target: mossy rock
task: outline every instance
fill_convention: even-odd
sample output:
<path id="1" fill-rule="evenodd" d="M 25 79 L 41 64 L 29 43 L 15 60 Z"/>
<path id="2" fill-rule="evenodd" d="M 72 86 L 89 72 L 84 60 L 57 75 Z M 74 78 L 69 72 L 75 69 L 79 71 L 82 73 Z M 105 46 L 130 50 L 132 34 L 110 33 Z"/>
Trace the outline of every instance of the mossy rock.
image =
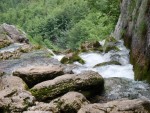
<path id="1" fill-rule="evenodd" d="M 120 50 L 116 45 L 116 44 L 118 41 L 113 37 L 108 37 L 105 42 L 104 46 L 103 47 L 103 51 L 107 53 L 108 52 L 112 50 L 116 51 L 120 51 Z"/>
<path id="2" fill-rule="evenodd" d="M 116 43 L 118 42 L 116 38 L 115 40 L 115 38 L 111 36 L 107 38 L 106 39 L 105 43 L 111 42 Z"/>
<path id="3" fill-rule="evenodd" d="M 72 64 L 72 63 L 77 61 L 78 62 L 82 64 L 86 63 L 85 62 L 78 54 L 79 53 L 70 53 L 68 54 L 61 59 L 61 63 L 66 64 Z"/>
<path id="4" fill-rule="evenodd" d="M 6 35 L 2 34 L 0 34 L 0 49 L 8 46 L 11 44 L 11 41 L 7 39 Z"/>
<path id="5" fill-rule="evenodd" d="M 100 63 L 95 65 L 94 68 L 103 66 L 110 65 L 120 65 L 122 64 L 116 61 L 108 61 L 110 62 L 106 62 Z"/>
<path id="6" fill-rule="evenodd" d="M 80 51 L 82 52 L 95 51 L 101 51 L 102 53 L 102 47 L 98 41 L 91 42 L 85 41 L 87 42 L 82 43 L 80 47 Z"/>
<path id="7" fill-rule="evenodd" d="M 112 50 L 116 51 L 120 51 L 120 49 L 118 47 L 114 46 L 107 46 L 104 51 L 105 52 L 107 53 L 108 52 Z"/>
<path id="8" fill-rule="evenodd" d="M 149 83 L 150 83 L 150 75 L 149 64 L 148 63 L 143 66 L 139 66 L 141 65 L 139 63 L 135 63 L 134 65 L 135 79 L 135 80 L 146 81 Z"/>
<path id="9" fill-rule="evenodd" d="M 83 93 L 87 91 L 91 93 L 90 97 L 91 96 L 94 95 L 99 94 L 103 91 L 104 87 L 104 79 L 96 72 L 91 71 L 87 71 L 77 75 L 73 74 L 68 74 L 61 76 L 55 78 L 55 79 L 43 82 L 36 85 L 30 90 L 33 95 L 39 100 L 44 100 L 56 98 L 70 91 L 77 91 Z M 98 90 L 95 90 L 96 89 Z"/>
<path id="10" fill-rule="evenodd" d="M 18 50 L 17 50 L 13 52 L 8 52 L 0 53 L 0 60 L 4 60 L 13 59 L 19 59 L 21 55 L 21 52 Z"/>

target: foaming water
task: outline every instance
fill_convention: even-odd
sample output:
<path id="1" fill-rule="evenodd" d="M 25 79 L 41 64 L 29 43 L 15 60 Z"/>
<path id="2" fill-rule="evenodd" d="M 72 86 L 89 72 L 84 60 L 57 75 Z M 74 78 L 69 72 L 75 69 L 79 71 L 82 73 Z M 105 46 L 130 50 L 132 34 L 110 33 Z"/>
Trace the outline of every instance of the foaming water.
<path id="1" fill-rule="evenodd" d="M 129 59 L 129 50 L 123 45 L 123 41 L 121 40 L 115 45 L 121 50 L 117 52 L 115 51 L 110 51 L 107 53 L 92 52 L 86 53 L 81 53 L 80 56 L 83 60 L 85 60 L 86 63 L 85 64 L 81 66 L 81 65 L 72 71 L 75 73 L 79 73 L 86 70 L 92 70 L 97 72 L 103 76 L 104 78 L 117 77 L 123 77 L 131 79 L 135 79 L 134 78 L 133 66 L 130 64 Z M 101 63 L 105 62 L 109 62 L 110 61 L 116 61 L 120 63 L 122 65 L 106 65 L 98 67 L 96 67 L 94 68 L 95 65 Z"/>
<path id="2" fill-rule="evenodd" d="M 115 65 L 111 65 L 103 66 L 95 69 L 102 75 L 102 76 L 106 78 L 113 77 L 123 77 L 127 78 L 134 79 L 134 77 L 133 66 L 130 64 L 122 66 Z"/>
<path id="3" fill-rule="evenodd" d="M 129 51 L 124 45 L 122 40 L 120 40 L 114 45 L 120 49 L 120 51 L 114 51 L 114 50 L 107 52 L 109 53 L 101 52 L 91 52 L 81 53 L 80 56 L 85 62 L 85 64 L 83 65 L 77 62 L 75 62 L 73 63 L 79 65 L 75 68 L 73 70 L 74 73 L 81 73 L 82 71 L 91 70 L 98 72 L 101 75 L 105 78 L 116 77 L 122 77 L 131 79 L 135 79 L 134 78 L 133 66 L 130 64 L 129 57 Z M 94 67 L 98 64 L 106 62 L 110 62 L 111 61 L 115 61 L 121 64 L 122 65 L 117 65 L 113 64 L 100 66 L 98 67 Z M 59 60 L 57 61 L 59 61 L 65 56 L 63 55 L 56 55 L 52 57 Z M 105 42 L 105 41 L 101 41 L 100 43 L 103 47 Z"/>
<path id="4" fill-rule="evenodd" d="M 57 61 L 61 61 L 61 59 L 66 55 L 54 55 L 53 58 L 59 60 Z"/>
<path id="5" fill-rule="evenodd" d="M 92 53 L 84 53 L 80 54 L 80 57 L 87 62 L 85 64 L 84 66 L 88 67 L 92 67 L 99 63 L 101 63 L 105 62 L 110 61 L 110 55 L 108 54 L 103 54 L 91 52 Z"/>

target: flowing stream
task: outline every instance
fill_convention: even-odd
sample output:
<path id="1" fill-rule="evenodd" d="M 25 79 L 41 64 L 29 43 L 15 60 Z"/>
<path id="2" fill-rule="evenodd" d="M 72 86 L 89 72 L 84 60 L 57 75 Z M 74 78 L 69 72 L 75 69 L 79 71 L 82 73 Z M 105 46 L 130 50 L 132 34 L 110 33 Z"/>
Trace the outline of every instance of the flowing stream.
<path id="1" fill-rule="evenodd" d="M 92 70 L 97 72 L 105 78 L 114 77 L 122 77 L 131 79 L 135 79 L 134 78 L 133 66 L 130 64 L 129 59 L 129 51 L 124 45 L 122 40 L 119 40 L 117 44 L 115 45 L 121 50 L 117 52 L 112 50 L 107 53 L 101 52 L 95 52 L 81 53 L 80 56 L 85 62 L 85 64 L 83 65 L 77 62 L 74 62 L 74 64 L 80 65 L 76 67 L 78 68 L 73 69 L 73 72 L 76 73 L 81 73 L 83 71 L 88 70 Z M 116 64 L 106 65 L 97 67 L 93 67 L 96 65 L 100 63 L 109 62 L 111 61 L 116 61 L 120 63 L 122 65 L 114 65 Z M 58 59 L 60 61 L 63 56 L 64 55 L 57 55 L 59 56 L 54 56 L 54 58 Z M 99 43 L 105 43 L 103 42 L 105 41 L 101 42 Z"/>
<path id="2" fill-rule="evenodd" d="M 77 62 L 73 62 L 78 66 L 75 66 L 75 68 L 73 70 L 74 73 L 80 73 L 83 71 L 88 70 L 92 70 L 98 72 L 105 80 L 105 92 L 104 97 L 108 99 L 106 100 L 113 100 L 121 98 L 127 98 L 131 99 L 142 98 L 149 98 L 150 100 L 150 85 L 145 82 L 137 81 L 134 80 L 134 75 L 133 66 L 134 65 L 130 64 L 129 57 L 129 52 L 130 52 L 124 45 L 123 41 L 122 40 L 118 40 L 120 41 L 115 45 L 121 50 L 117 52 L 112 50 L 107 53 L 101 52 L 95 52 L 81 53 L 80 56 L 85 62 L 83 65 Z M 108 62 L 110 61 L 116 61 L 120 63 L 122 65 L 117 65 L 113 64 L 100 66 L 98 67 L 93 67 L 96 65 L 100 63 Z M 63 57 L 65 55 L 56 55 L 53 57 L 57 59 L 60 61 Z M 104 41 L 103 41 L 99 43 L 101 43 L 102 46 L 104 43 Z"/>

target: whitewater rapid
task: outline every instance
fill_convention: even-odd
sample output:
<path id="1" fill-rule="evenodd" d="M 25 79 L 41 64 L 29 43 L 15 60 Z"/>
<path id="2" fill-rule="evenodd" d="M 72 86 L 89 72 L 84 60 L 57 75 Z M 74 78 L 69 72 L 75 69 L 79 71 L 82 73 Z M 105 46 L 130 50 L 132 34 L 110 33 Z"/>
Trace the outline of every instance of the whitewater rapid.
<path id="1" fill-rule="evenodd" d="M 101 52 L 88 52 L 79 54 L 81 58 L 85 61 L 85 65 L 84 63 L 83 65 L 77 62 L 74 62 L 74 64 L 78 65 L 77 67 L 73 69 L 73 72 L 76 73 L 81 73 L 83 71 L 88 70 L 92 70 L 97 72 L 105 78 L 116 77 L 121 77 L 125 78 L 134 79 L 133 65 L 131 64 L 130 63 L 129 56 L 129 52 L 130 52 L 124 45 L 123 41 L 121 40 L 120 39 L 116 45 L 120 50 L 121 51 L 117 51 L 117 52 L 113 50 L 108 52 L 109 53 Z M 122 65 L 113 65 L 115 64 L 110 65 L 106 65 L 98 67 L 94 67 L 95 65 L 101 63 L 108 62 L 111 61 L 116 61 L 120 63 Z M 64 55 L 59 55 L 54 57 L 59 60 L 59 62 Z M 103 41 L 99 43 L 104 43 L 104 41 Z"/>

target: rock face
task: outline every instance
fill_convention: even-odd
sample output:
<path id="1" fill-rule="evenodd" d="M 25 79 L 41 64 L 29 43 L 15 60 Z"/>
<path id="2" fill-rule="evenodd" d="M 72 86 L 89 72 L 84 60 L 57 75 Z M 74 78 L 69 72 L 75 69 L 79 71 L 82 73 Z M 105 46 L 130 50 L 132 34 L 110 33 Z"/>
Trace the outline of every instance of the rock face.
<path id="1" fill-rule="evenodd" d="M 20 30 L 18 30 L 15 26 L 6 24 L 5 23 L 1 25 L 0 28 L 0 34 L 4 35 L 7 39 L 13 43 L 15 42 L 24 43 L 28 43 L 29 42 L 27 38 L 26 39 L 26 34 Z"/>
<path id="2" fill-rule="evenodd" d="M 31 87 L 38 83 L 48 80 L 53 79 L 56 77 L 64 74 L 63 70 L 60 66 L 56 66 L 52 65 L 53 66 L 42 66 L 26 67 L 16 69 L 13 73 L 14 76 L 17 76 L 21 78 L 26 82 L 29 87 Z"/>
<path id="3" fill-rule="evenodd" d="M 130 54 L 131 58 L 131 62 L 132 62 L 134 66 L 135 78 L 137 80 L 147 80 L 149 83 L 150 81 L 150 40 L 150 0 L 122 0 L 121 9 L 121 14 L 118 21 L 114 34 L 115 37 L 119 39 L 122 38 L 124 39 L 125 43 L 125 45 L 131 49 L 131 53 Z"/>
<path id="4" fill-rule="evenodd" d="M 36 104 L 38 105 L 29 108 L 28 110 L 35 111 L 41 110 L 42 111 L 51 111 L 53 113 L 77 113 L 78 110 L 83 106 L 89 104 L 88 100 L 81 94 L 77 92 L 68 92 L 67 94 L 63 95 L 63 96 L 56 99 L 55 99 L 49 103 L 44 103 L 40 102 Z"/>
<path id="5" fill-rule="evenodd" d="M 77 112 L 79 113 L 150 113 L 150 107 L 149 109 L 150 103 L 150 102 L 145 100 L 135 99 L 137 100 L 120 100 L 112 101 L 107 103 L 101 104 L 90 104 L 83 107 Z"/>
<path id="6" fill-rule="evenodd" d="M 58 77 L 55 78 L 55 79 L 43 82 L 36 85 L 31 89 L 32 94 L 39 100 L 52 99 L 57 97 L 63 94 L 68 92 L 69 91 L 78 91 L 86 95 L 86 96 L 91 95 L 95 95 L 93 94 L 100 93 L 103 89 L 104 85 L 104 81 L 102 77 L 96 72 L 91 71 L 87 71 L 77 75 L 73 74 L 68 74 Z"/>
<path id="7" fill-rule="evenodd" d="M 21 78 L 17 77 L 9 76 L 4 77 L 0 78 L 0 110 L 3 112 L 1 113 L 6 112 L 6 113 L 9 112 L 21 112 L 27 109 L 27 107 L 33 104 L 35 100 L 35 99 L 31 94 L 30 92 L 26 91 L 27 87 L 25 83 L 23 82 Z"/>

